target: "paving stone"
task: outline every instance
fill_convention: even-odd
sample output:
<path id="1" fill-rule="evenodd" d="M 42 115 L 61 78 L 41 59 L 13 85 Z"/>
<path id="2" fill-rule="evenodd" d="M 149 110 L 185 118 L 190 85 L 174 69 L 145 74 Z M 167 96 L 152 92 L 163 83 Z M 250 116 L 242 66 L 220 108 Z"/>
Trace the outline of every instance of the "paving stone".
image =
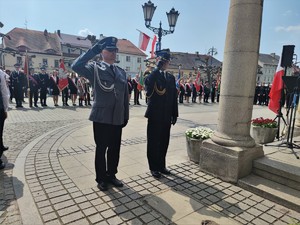
<path id="1" fill-rule="evenodd" d="M 98 212 L 97 211 L 94 207 L 89 207 L 91 208 L 84 209 L 83 212 L 86 216 L 92 215 Z"/>
<path id="2" fill-rule="evenodd" d="M 60 209 L 69 207 L 75 205 L 75 204 L 74 200 L 70 199 L 72 200 L 69 200 L 55 204 L 53 206 L 55 210 L 59 210 Z"/>
<path id="3" fill-rule="evenodd" d="M 90 225 L 89 221 L 86 219 L 84 218 L 70 223 L 67 225 Z"/>
<path id="4" fill-rule="evenodd" d="M 108 224 L 112 225 L 121 224 L 123 223 L 122 219 L 118 216 L 114 216 L 114 217 L 107 219 Z"/>
<path id="5" fill-rule="evenodd" d="M 112 209 L 108 209 L 108 210 L 101 212 L 101 216 L 106 219 L 114 216 L 115 214 L 115 213 Z"/>
<path id="6" fill-rule="evenodd" d="M 271 224 L 259 218 L 255 218 L 253 221 L 254 224 L 264 225 L 268 225 Z"/>
<path id="7" fill-rule="evenodd" d="M 249 213 L 255 216 L 256 217 L 260 216 L 262 213 L 261 211 L 256 209 L 252 207 L 253 208 L 250 208 L 246 211 Z"/>
<path id="8" fill-rule="evenodd" d="M 44 215 L 42 215 L 43 220 L 46 222 L 56 219 L 57 219 L 57 217 L 56 213 L 52 212 Z"/>
<path id="9" fill-rule="evenodd" d="M 266 213 L 263 213 L 263 214 L 259 216 L 259 218 L 267 222 L 272 224 L 272 222 L 273 224 L 275 220 L 276 222 L 277 217 L 274 217 Z"/>
<path id="10" fill-rule="evenodd" d="M 76 212 L 80 210 L 78 206 L 77 205 L 73 205 L 73 206 L 68 207 L 58 210 L 57 209 L 57 213 L 60 214 L 58 215 L 62 217 L 63 216 Z"/>
<path id="11" fill-rule="evenodd" d="M 140 217 L 140 218 L 143 222 L 147 224 L 151 221 L 155 220 L 155 217 L 149 213 L 146 214 L 141 216 Z"/>
<path id="12" fill-rule="evenodd" d="M 98 212 L 97 214 L 89 216 L 88 215 L 88 219 L 92 222 L 90 223 L 95 224 L 103 220 L 103 218 Z"/>
<path id="13" fill-rule="evenodd" d="M 74 212 L 76 213 L 69 214 L 65 216 L 61 217 L 61 219 L 64 224 L 72 222 L 80 219 L 84 217 L 84 214 L 83 213 L 79 211 L 80 212 Z"/>

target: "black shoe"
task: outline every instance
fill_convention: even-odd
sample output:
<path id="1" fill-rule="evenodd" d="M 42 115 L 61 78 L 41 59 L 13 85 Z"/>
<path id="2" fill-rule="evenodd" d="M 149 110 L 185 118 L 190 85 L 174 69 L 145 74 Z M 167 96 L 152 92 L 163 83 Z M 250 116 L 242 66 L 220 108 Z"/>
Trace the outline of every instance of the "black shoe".
<path id="1" fill-rule="evenodd" d="M 108 181 L 116 187 L 123 187 L 123 185 L 122 181 L 121 181 L 115 177 L 111 178 L 109 178 Z"/>
<path id="2" fill-rule="evenodd" d="M 170 170 L 169 170 L 165 168 L 159 171 L 161 172 L 161 173 L 166 175 L 170 175 L 171 174 Z"/>
<path id="3" fill-rule="evenodd" d="M 7 151 L 9 148 L 10 147 L 4 146 L 0 149 L 2 149 L 2 151 Z"/>
<path id="4" fill-rule="evenodd" d="M 106 182 L 102 181 L 103 182 L 98 183 L 97 187 L 102 191 L 107 191 L 108 190 L 108 186 Z"/>
<path id="5" fill-rule="evenodd" d="M 161 173 L 158 171 L 151 171 L 151 175 L 154 177 L 158 179 L 161 178 Z"/>
<path id="6" fill-rule="evenodd" d="M 68 106 L 69 106 L 67 102 L 65 105 Z"/>

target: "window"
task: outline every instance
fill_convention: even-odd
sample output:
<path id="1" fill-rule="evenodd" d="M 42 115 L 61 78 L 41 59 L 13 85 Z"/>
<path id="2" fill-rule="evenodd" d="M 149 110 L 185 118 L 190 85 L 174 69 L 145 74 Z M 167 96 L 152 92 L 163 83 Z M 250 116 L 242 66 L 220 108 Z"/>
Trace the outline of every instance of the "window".
<path id="1" fill-rule="evenodd" d="M 137 63 L 141 63 L 141 58 L 139 56 L 137 59 Z"/>
<path id="2" fill-rule="evenodd" d="M 130 62 L 130 56 L 126 56 L 126 62 Z"/>
<path id="3" fill-rule="evenodd" d="M 22 64 L 22 57 L 18 56 L 17 58 L 17 62 L 18 64 Z"/>
<path id="4" fill-rule="evenodd" d="M 59 60 L 54 60 L 54 67 L 57 68 L 59 67 Z"/>
<path id="5" fill-rule="evenodd" d="M 48 60 L 47 59 L 43 59 L 43 66 L 48 66 Z"/>

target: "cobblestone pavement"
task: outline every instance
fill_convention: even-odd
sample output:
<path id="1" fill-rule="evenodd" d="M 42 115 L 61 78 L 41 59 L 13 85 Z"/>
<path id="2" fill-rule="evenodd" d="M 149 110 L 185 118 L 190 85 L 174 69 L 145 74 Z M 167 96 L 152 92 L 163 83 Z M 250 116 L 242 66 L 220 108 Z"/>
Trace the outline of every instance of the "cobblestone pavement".
<path id="1" fill-rule="evenodd" d="M 173 221 L 167 211 L 159 210 L 150 203 L 151 198 L 170 191 L 175 192 L 202 204 L 202 211 L 195 209 L 196 214 L 205 211 L 209 216 L 210 210 L 216 212 L 219 218 L 223 217 L 242 224 L 291 224 L 300 221 L 300 214 L 294 211 L 265 199 L 234 185 L 220 180 L 200 171 L 197 164 L 187 161 L 171 165 L 172 175 L 166 176 L 159 180 L 154 179 L 149 173 L 143 173 L 123 179 L 124 188 L 111 188 L 106 192 L 101 192 L 96 188 L 96 184 L 91 188 L 79 188 L 66 172 L 61 163 L 60 159 L 67 156 L 93 152 L 95 147 L 93 143 L 82 144 L 70 143 L 69 147 L 65 147 L 61 144 L 77 130 L 90 125 L 87 119 L 90 109 L 72 107 L 68 109 L 49 107 L 48 109 L 36 110 L 11 110 L 5 126 L 4 141 L 10 148 L 4 155 L 4 160 L 7 164 L 7 168 L 0 172 L 0 224 L 45 224 L 49 225 L 62 224 L 171 224 L 186 224 L 183 220 Z M 178 122 L 178 128 L 171 134 L 171 142 L 182 142 L 183 130 L 194 125 L 203 125 L 216 128 L 216 118 L 217 106 L 210 106 L 212 111 L 209 115 L 203 114 L 201 118 L 205 118 L 202 122 L 197 119 L 200 112 L 194 107 L 179 106 L 183 116 Z M 135 133 L 131 130 L 123 135 L 122 146 L 133 147 L 146 144 L 146 138 L 138 129 Z M 131 108 L 132 121 L 139 121 L 145 108 Z M 20 170 L 20 162 L 24 162 L 21 170 L 24 174 L 25 183 L 21 176 L 16 176 Z M 37 213 L 29 216 L 23 216 L 26 210 Z M 205 107 L 202 111 L 209 110 Z M 27 187 L 29 194 L 25 192 Z"/>

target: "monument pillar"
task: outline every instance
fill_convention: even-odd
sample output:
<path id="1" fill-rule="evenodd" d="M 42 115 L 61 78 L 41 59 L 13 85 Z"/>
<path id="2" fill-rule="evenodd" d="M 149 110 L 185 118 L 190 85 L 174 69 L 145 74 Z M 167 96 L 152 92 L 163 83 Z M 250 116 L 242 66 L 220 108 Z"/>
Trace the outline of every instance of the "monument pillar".
<path id="1" fill-rule="evenodd" d="M 222 72 L 221 92 L 220 99 L 217 130 L 211 140 L 204 142 L 200 154 L 200 168 L 226 181 L 235 182 L 240 178 L 249 174 L 252 170 L 252 161 L 256 158 L 263 156 L 262 146 L 257 145 L 250 135 L 250 129 L 253 106 L 253 102 L 256 79 L 259 51 L 263 5 L 263 0 L 231 0 L 229 14 L 227 29 Z"/>

